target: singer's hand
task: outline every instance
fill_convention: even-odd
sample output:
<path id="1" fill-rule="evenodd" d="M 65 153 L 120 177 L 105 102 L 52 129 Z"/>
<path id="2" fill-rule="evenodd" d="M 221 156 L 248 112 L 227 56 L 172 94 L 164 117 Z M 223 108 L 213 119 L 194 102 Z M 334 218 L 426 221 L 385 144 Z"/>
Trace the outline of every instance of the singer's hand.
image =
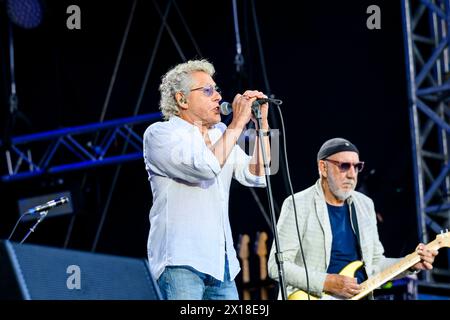
<path id="1" fill-rule="evenodd" d="M 240 128 L 244 128 L 246 124 L 250 121 L 252 115 L 252 111 L 251 106 L 255 99 L 250 99 L 244 92 L 244 95 L 238 94 L 234 98 L 232 103 L 233 111 L 233 117 L 232 122 L 236 123 Z"/>
<path id="2" fill-rule="evenodd" d="M 261 98 L 266 98 L 268 97 L 261 92 L 256 90 L 246 90 L 243 95 L 237 94 L 234 99 L 232 104 L 233 108 L 233 122 L 237 123 L 243 127 L 252 119 L 256 125 L 258 124 L 252 113 L 251 107 L 254 101 Z M 268 116 L 268 103 L 266 103 L 261 105 L 262 125 L 264 129 L 268 129 L 267 114 Z"/>
<path id="3" fill-rule="evenodd" d="M 268 110 L 269 104 L 265 103 L 260 105 L 261 114 L 262 120 L 262 129 L 268 130 Z M 268 98 L 265 94 L 259 91 L 246 91 L 243 96 L 246 96 L 253 102 L 258 99 Z M 259 129 L 258 126 L 258 122 L 253 113 L 252 112 L 251 119 L 255 125 L 255 127 Z"/>

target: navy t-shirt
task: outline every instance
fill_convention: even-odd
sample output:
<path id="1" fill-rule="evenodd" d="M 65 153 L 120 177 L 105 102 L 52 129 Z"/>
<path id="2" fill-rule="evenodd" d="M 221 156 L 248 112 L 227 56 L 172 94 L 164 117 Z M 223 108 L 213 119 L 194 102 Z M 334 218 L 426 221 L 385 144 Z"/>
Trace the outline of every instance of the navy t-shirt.
<path id="1" fill-rule="evenodd" d="M 330 263 L 326 273 L 337 274 L 347 265 L 351 262 L 361 259 L 356 236 L 352 228 L 350 218 L 350 213 L 348 204 L 341 206 L 335 206 L 327 204 L 330 222 L 333 236 L 331 256 Z M 356 273 L 355 277 L 357 278 L 358 284 L 366 280 L 365 274 L 361 267 Z"/>

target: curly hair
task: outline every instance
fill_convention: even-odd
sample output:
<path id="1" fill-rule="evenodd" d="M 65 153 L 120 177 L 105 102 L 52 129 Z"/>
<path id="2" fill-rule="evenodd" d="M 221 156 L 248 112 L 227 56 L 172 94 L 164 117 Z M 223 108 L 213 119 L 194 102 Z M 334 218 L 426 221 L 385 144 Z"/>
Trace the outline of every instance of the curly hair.
<path id="1" fill-rule="evenodd" d="M 171 69 L 164 75 L 162 76 L 162 80 L 159 89 L 161 96 L 159 107 L 166 121 L 173 116 L 179 114 L 179 110 L 175 95 L 178 92 L 182 92 L 187 95 L 192 85 L 193 80 L 191 76 L 192 72 L 201 71 L 206 73 L 213 77 L 215 70 L 213 65 L 205 59 L 200 60 L 191 60 L 177 65 Z"/>

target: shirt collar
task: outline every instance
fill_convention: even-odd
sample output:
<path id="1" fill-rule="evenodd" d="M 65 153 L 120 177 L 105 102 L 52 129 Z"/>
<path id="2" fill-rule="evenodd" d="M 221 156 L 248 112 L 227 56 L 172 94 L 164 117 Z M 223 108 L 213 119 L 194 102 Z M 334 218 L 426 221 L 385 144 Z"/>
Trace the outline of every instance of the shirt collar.
<path id="1" fill-rule="evenodd" d="M 172 116 L 169 120 L 169 122 L 171 122 L 183 128 L 190 129 L 196 128 L 200 133 L 200 129 L 196 126 L 183 119 L 178 116 Z M 216 129 L 217 125 L 218 124 L 214 125 L 210 128 L 208 130 Z"/>

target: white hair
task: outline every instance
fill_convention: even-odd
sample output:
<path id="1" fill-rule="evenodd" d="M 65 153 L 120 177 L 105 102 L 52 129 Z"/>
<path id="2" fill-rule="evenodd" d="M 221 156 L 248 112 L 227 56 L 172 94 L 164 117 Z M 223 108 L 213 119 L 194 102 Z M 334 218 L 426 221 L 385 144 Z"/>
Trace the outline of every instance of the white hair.
<path id="1" fill-rule="evenodd" d="M 191 73 L 198 71 L 204 72 L 212 77 L 215 72 L 214 66 L 203 58 L 202 60 L 191 60 L 177 65 L 171 69 L 163 76 L 159 89 L 161 94 L 161 98 L 159 107 L 165 119 L 168 120 L 173 116 L 179 114 L 179 110 L 175 95 L 178 92 L 183 92 L 186 96 L 189 92 L 192 84 L 192 80 Z"/>

